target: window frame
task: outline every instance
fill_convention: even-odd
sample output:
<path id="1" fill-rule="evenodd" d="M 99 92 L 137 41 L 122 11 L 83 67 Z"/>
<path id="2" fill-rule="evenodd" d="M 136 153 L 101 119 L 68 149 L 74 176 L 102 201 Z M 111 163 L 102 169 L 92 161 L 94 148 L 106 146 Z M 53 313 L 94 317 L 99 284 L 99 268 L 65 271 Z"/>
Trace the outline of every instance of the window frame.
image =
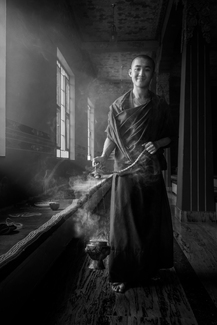
<path id="1" fill-rule="evenodd" d="M 94 157 L 94 140 L 95 132 L 94 128 L 95 124 L 94 107 L 94 106 L 90 99 L 88 97 L 87 104 L 87 117 L 88 131 L 87 135 L 88 137 L 87 142 L 88 140 L 88 147 L 87 160 L 92 160 Z"/>
<path id="2" fill-rule="evenodd" d="M 71 69 L 63 56 L 57 47 L 56 73 L 57 80 L 56 85 L 56 158 L 63 158 L 73 160 L 75 160 L 75 77 Z M 58 81 L 58 76 L 59 76 L 60 80 L 60 84 Z M 58 75 L 58 73 L 58 66 L 60 70 Z"/>

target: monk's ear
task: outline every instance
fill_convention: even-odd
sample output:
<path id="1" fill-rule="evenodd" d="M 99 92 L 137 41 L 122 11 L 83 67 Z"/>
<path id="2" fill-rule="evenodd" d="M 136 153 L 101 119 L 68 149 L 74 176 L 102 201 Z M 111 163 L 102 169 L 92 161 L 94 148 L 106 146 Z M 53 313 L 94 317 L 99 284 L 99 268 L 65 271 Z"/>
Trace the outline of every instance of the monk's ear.
<path id="1" fill-rule="evenodd" d="M 132 70 L 130 68 L 128 71 L 129 76 L 132 77 Z"/>

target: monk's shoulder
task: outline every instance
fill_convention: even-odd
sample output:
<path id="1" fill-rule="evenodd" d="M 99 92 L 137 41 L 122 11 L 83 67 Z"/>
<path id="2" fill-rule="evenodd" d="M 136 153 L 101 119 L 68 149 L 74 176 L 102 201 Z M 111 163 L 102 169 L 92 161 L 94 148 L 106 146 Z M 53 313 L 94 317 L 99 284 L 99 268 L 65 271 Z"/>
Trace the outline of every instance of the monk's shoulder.
<path id="1" fill-rule="evenodd" d="M 126 102 L 128 103 L 129 101 L 129 99 L 131 91 L 130 89 L 129 91 L 125 93 L 119 97 L 114 101 L 110 107 L 110 110 L 114 112 L 118 113 L 124 109 Z"/>

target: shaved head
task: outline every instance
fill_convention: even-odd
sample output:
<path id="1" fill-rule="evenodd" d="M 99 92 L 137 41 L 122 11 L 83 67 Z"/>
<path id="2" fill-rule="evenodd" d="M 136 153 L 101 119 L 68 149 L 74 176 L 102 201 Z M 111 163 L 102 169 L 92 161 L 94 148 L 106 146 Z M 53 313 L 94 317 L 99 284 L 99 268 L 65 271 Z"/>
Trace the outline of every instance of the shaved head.
<path id="1" fill-rule="evenodd" d="M 132 66 L 135 60 L 141 58 L 147 60 L 149 60 L 153 69 L 153 73 L 155 70 L 155 63 L 153 59 L 149 56 L 144 54 L 140 55 L 138 55 L 138 56 L 134 58 L 131 64 L 131 69 L 132 67 Z"/>

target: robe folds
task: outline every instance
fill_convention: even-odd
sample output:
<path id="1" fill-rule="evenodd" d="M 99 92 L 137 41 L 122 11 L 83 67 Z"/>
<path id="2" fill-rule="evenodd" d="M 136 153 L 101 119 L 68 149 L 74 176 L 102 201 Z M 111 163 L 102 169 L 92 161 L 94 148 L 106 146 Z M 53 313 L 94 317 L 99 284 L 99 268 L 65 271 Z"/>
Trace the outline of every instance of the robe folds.
<path id="1" fill-rule="evenodd" d="M 162 148 L 152 155 L 144 151 L 144 144 L 150 141 L 156 141 L 165 137 L 174 138 L 174 133 L 170 115 L 169 107 L 164 99 L 152 93 L 148 103 L 134 108 L 132 91 L 130 90 L 114 102 L 110 107 L 108 118 L 107 137 L 116 144 L 115 152 L 114 171 L 112 185 L 110 217 L 110 241 L 111 251 L 109 257 L 109 282 L 125 282 L 132 283 L 141 282 L 152 276 L 156 271 L 162 268 L 169 268 L 173 266 L 173 232 L 170 208 L 162 172 L 166 167 L 166 163 Z M 127 170 L 133 163 L 141 153 L 141 156 L 137 163 Z M 127 172 L 118 173 L 125 168 Z"/>

